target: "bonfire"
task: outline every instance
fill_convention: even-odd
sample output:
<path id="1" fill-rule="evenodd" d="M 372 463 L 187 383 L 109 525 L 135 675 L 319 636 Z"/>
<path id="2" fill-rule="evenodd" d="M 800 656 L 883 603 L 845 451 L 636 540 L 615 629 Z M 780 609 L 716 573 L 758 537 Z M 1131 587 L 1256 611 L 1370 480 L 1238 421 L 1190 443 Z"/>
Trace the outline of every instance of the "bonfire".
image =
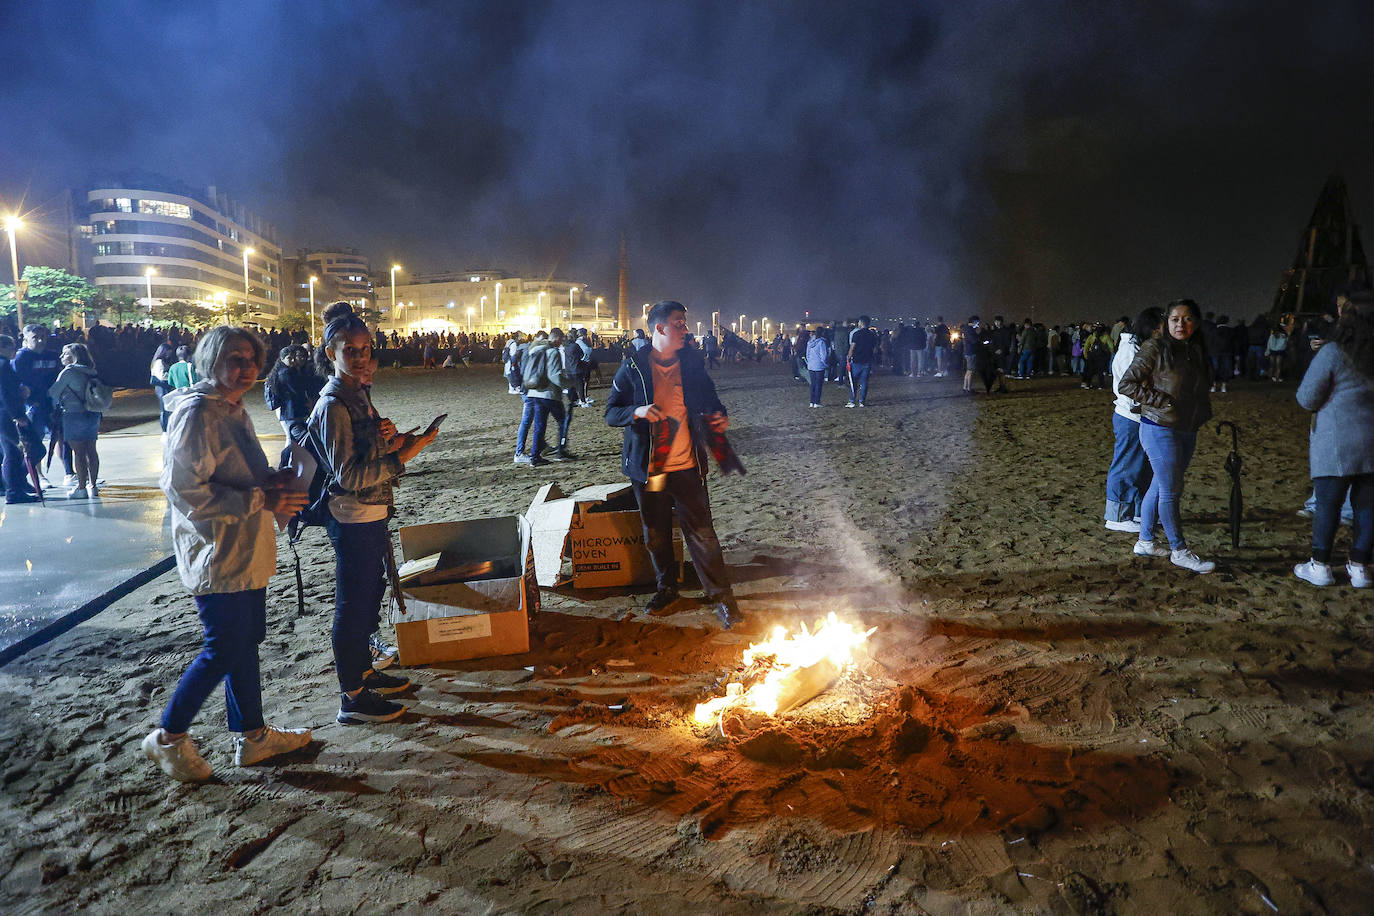
<path id="1" fill-rule="evenodd" d="M 741 666 L 727 679 L 725 694 L 697 705 L 693 716 L 698 724 L 722 723 L 727 711 L 746 709 L 768 716 L 778 715 L 802 705 L 829 688 L 854 662 L 854 652 L 877 629 L 859 630 L 852 623 L 840 621 L 832 611 L 810 631 L 803 622 L 799 632 L 789 634 L 783 626 L 777 626 L 768 640 L 750 645 L 743 654 Z"/>

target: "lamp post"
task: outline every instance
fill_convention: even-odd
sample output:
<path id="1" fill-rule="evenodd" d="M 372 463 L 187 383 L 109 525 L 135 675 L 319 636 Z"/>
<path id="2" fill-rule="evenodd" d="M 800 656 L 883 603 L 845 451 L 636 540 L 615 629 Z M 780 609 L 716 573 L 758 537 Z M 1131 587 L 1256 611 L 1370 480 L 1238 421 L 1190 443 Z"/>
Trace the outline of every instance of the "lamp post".
<path id="1" fill-rule="evenodd" d="M 543 301 L 548 292 L 545 291 L 540 291 L 537 298 L 536 315 L 536 325 L 543 313 Z M 549 322 L 548 329 L 551 329 L 552 325 L 552 313 L 550 308 Z"/>
<path id="2" fill-rule="evenodd" d="M 701 336 L 702 322 L 699 321 L 696 323 L 697 327 L 697 337 L 700 338 Z"/>
<path id="3" fill-rule="evenodd" d="M 393 313 L 392 320 L 394 325 L 397 319 L 395 312 L 400 308 L 396 298 L 396 285 L 395 278 L 396 272 L 402 269 L 402 266 L 398 264 L 393 264 L 390 269 L 391 307 Z"/>
<path id="4" fill-rule="evenodd" d="M 604 300 L 603 297 L 596 297 L 594 304 L 594 324 L 599 325 L 599 307 Z"/>
<path id="5" fill-rule="evenodd" d="M 244 314 L 246 319 L 249 312 L 249 287 L 248 258 L 256 251 L 251 247 L 247 247 L 243 249 L 244 301 Z"/>
<path id="6" fill-rule="evenodd" d="M 14 294 L 16 305 L 18 326 L 22 330 L 25 323 L 22 308 L 22 302 L 23 294 L 21 288 L 17 259 L 16 232 L 23 224 L 21 219 L 16 215 L 12 215 L 5 218 L 5 228 L 8 234 L 14 285 Z"/>
<path id="7" fill-rule="evenodd" d="M 501 319 L 502 315 L 500 307 L 500 295 L 502 287 L 502 283 L 498 282 L 495 285 L 495 292 L 494 307 L 496 311 L 498 323 Z"/>
<path id="8" fill-rule="evenodd" d="M 153 307 L 151 288 L 151 277 L 156 274 L 156 269 L 150 266 L 145 269 L 144 273 L 145 277 L 147 298 L 147 308 L 150 315 Z"/>
<path id="9" fill-rule="evenodd" d="M 711 327 L 713 334 L 718 335 L 720 326 L 719 321 L 720 311 L 713 311 L 711 319 Z"/>
<path id="10" fill-rule="evenodd" d="M 581 290 L 577 287 L 570 287 L 569 294 L 569 319 L 572 319 L 574 307 L 574 296 Z"/>
<path id="11" fill-rule="evenodd" d="M 739 333 L 743 333 L 747 327 L 746 318 L 746 314 L 740 314 L 738 323 Z"/>
<path id="12" fill-rule="evenodd" d="M 467 307 L 468 328 L 468 332 L 471 333 L 472 331 L 472 318 L 475 310 L 471 307 Z"/>
<path id="13" fill-rule="evenodd" d="M 480 307 L 479 325 L 485 325 L 485 303 L 488 297 L 486 296 L 481 296 L 479 305 Z"/>
<path id="14" fill-rule="evenodd" d="M 318 281 L 318 277 L 312 274 L 309 278 L 310 316 L 311 323 L 310 328 L 310 338 L 313 345 L 316 339 L 315 328 L 315 286 Z"/>

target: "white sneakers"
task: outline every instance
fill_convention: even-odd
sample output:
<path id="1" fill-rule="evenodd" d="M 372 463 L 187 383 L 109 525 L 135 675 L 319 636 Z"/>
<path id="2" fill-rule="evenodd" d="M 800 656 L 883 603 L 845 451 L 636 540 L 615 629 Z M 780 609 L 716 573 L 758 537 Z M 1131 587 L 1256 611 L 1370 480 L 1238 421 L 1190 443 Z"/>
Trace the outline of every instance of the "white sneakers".
<path id="1" fill-rule="evenodd" d="M 1313 559 L 1293 567 L 1295 576 L 1317 587 L 1331 586 L 1335 581 L 1329 564 L 1319 562 Z"/>
<path id="2" fill-rule="evenodd" d="M 311 730 L 303 728 L 287 729 L 265 724 L 263 732 L 257 739 L 251 739 L 241 735 L 234 738 L 235 752 L 235 765 L 241 767 L 250 766 L 276 756 L 298 750 L 308 745 L 311 740 Z"/>
<path id="3" fill-rule="evenodd" d="M 1325 587 L 1335 584 L 1335 578 L 1329 564 L 1317 562 L 1314 558 L 1294 566 L 1294 576 L 1317 587 Z M 1367 588 L 1371 587 L 1368 565 L 1349 562 L 1345 566 L 1352 588 Z"/>
<path id="4" fill-rule="evenodd" d="M 1138 540 L 1133 548 L 1133 553 L 1138 556 L 1153 557 L 1160 557 L 1169 556 L 1171 552 L 1167 547 L 1160 545 L 1155 545 L 1153 541 Z"/>
<path id="5" fill-rule="evenodd" d="M 1184 549 L 1170 551 L 1170 558 L 1173 565 L 1201 574 L 1206 574 L 1212 572 L 1216 566 L 1215 562 L 1203 560 L 1190 550 L 1185 547 Z"/>
<path id="6" fill-rule="evenodd" d="M 1129 519 L 1118 521 L 1105 521 L 1105 528 L 1112 531 L 1134 533 L 1139 533 L 1141 529 L 1139 522 Z"/>
<path id="7" fill-rule="evenodd" d="M 155 729 L 142 741 L 142 749 L 147 758 L 156 763 L 169 776 L 178 781 L 192 783 L 206 782 L 213 774 L 210 765 L 202 758 L 190 737 L 189 732 L 170 744 L 164 744 L 160 739 L 161 729 Z"/>
<path id="8" fill-rule="evenodd" d="M 88 495 L 87 491 L 84 487 L 78 486 L 73 486 L 68 493 L 68 499 L 87 499 Z"/>

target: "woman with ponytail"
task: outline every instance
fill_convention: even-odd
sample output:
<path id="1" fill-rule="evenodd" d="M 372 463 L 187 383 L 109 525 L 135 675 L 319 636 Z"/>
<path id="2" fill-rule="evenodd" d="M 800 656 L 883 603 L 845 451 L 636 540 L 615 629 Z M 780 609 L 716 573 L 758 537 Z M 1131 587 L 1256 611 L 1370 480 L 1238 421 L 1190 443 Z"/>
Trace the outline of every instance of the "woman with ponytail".
<path id="1" fill-rule="evenodd" d="M 343 724 L 388 721 L 404 713 L 404 707 L 385 698 L 410 687 L 409 680 L 377 671 L 371 637 L 378 628 L 384 586 L 385 557 L 390 549 L 388 523 L 393 507 L 393 484 L 408 463 L 436 438 L 436 430 L 417 436 L 397 433 L 394 423 L 380 417 L 369 398 L 374 366 L 370 330 L 345 302 L 331 304 L 322 342 L 315 354 L 318 369 L 327 378 L 307 424 L 328 474 L 329 514 L 326 527 L 336 554 L 336 590 L 332 640 L 341 699 L 338 721 Z"/>

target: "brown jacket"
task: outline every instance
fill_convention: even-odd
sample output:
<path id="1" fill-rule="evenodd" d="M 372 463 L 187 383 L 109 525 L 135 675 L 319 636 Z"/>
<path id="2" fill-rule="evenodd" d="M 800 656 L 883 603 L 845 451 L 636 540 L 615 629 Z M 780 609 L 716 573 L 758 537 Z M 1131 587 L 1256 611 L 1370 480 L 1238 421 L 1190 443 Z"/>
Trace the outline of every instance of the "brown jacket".
<path id="1" fill-rule="evenodd" d="M 1212 415 L 1209 394 L 1211 383 L 1211 371 L 1201 342 L 1194 338 L 1187 341 L 1178 341 L 1168 336 L 1146 340 L 1119 382 L 1118 391 L 1138 403 L 1142 417 L 1159 425 L 1187 432 L 1197 431 Z"/>

